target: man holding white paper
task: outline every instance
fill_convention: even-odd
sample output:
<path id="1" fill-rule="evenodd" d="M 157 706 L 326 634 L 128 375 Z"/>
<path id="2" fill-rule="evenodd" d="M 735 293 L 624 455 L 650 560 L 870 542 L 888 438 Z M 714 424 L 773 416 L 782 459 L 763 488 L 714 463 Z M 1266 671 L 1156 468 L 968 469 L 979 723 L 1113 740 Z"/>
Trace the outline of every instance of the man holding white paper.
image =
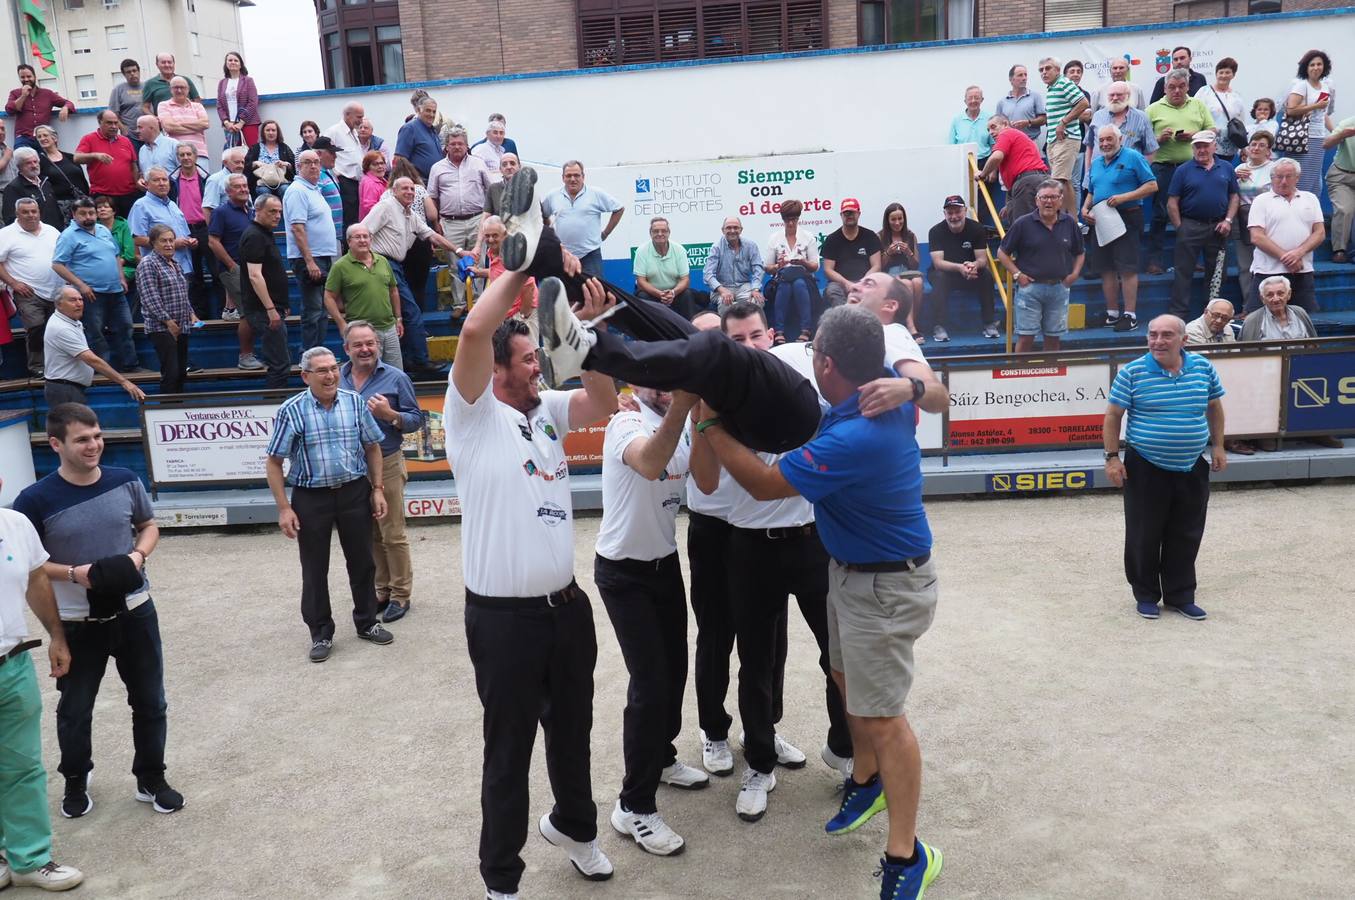
<path id="1" fill-rule="evenodd" d="M 1143 209 L 1139 201 L 1157 191 L 1157 182 L 1149 164 L 1143 155 L 1132 148 L 1123 146 L 1120 131 L 1111 124 L 1101 128 L 1097 135 L 1097 145 L 1101 155 L 1093 161 L 1090 176 L 1090 188 L 1083 201 L 1082 218 L 1093 227 L 1089 236 L 1089 265 L 1101 273 L 1101 281 L 1106 307 L 1102 324 L 1119 332 L 1133 331 L 1138 325 L 1136 311 L 1137 300 L 1140 238 L 1143 230 Z M 1118 306 L 1123 296 L 1123 314 Z"/>

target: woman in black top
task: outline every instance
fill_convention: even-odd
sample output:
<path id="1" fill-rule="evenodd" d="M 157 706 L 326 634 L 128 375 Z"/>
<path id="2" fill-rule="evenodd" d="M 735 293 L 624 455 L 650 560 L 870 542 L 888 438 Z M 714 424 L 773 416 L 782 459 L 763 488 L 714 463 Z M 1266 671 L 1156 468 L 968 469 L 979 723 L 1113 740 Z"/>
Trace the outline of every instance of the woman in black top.
<path id="1" fill-rule="evenodd" d="M 58 146 L 58 135 L 49 125 L 35 127 L 34 135 L 39 145 L 40 174 L 49 181 L 67 223 L 71 218 L 74 201 L 80 198 L 89 196 L 89 186 L 82 166 L 76 163 L 72 154 L 61 150 Z"/>
<path id="2" fill-rule="evenodd" d="M 244 164 L 244 172 L 246 176 L 251 197 L 257 196 L 261 193 L 272 193 L 281 198 L 284 194 L 288 184 L 295 174 L 295 157 L 291 148 L 282 141 L 281 127 L 277 121 L 272 119 L 261 122 L 259 141 L 248 149 Z M 261 161 L 267 163 L 284 163 L 283 181 L 274 188 L 260 182 L 256 164 Z"/>
<path id="3" fill-rule="evenodd" d="M 923 295 L 923 287 L 919 268 L 918 243 L 915 234 L 908 228 L 906 211 L 900 202 L 892 202 L 885 208 L 879 237 L 882 249 L 881 256 L 881 267 L 890 275 L 901 278 L 912 290 L 913 303 L 905 324 L 919 345 L 926 339 L 915 325 L 916 314 Z"/>

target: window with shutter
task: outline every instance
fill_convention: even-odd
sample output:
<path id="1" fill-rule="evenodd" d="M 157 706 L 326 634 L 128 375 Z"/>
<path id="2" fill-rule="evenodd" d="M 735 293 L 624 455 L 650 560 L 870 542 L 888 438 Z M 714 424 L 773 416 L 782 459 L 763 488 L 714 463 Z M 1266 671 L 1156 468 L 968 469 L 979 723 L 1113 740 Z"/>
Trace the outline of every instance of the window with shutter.
<path id="1" fill-rule="evenodd" d="M 612 16 L 600 17 L 595 16 L 581 20 L 580 61 L 582 67 L 600 67 L 616 65 L 619 61 L 616 57 L 618 50 L 618 38 L 616 17 Z"/>
<path id="2" fill-rule="evenodd" d="M 1104 0 L 1045 0 L 1044 9 L 1044 31 L 1053 32 L 1100 28 L 1104 27 L 1105 16 Z"/>
<path id="3" fill-rule="evenodd" d="M 743 6 L 729 4 L 705 6 L 701 10 L 704 53 L 706 58 L 736 56 L 747 52 L 744 45 Z"/>
<path id="4" fill-rule="evenodd" d="M 593 67 L 809 50 L 825 47 L 825 0 L 756 0 L 750 3 L 691 0 L 577 0 L 579 31 L 579 55 L 581 67 Z"/>

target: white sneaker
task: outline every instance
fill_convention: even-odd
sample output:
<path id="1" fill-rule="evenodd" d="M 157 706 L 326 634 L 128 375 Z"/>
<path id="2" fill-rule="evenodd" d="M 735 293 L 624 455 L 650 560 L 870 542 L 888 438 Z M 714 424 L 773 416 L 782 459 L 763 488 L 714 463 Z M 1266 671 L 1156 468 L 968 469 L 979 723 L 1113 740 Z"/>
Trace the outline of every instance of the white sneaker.
<path id="1" fill-rule="evenodd" d="M 538 177 L 533 167 L 523 167 L 506 182 L 502 199 L 505 211 L 502 217 L 506 233 L 501 245 L 501 257 L 506 269 L 514 271 L 525 271 L 534 259 L 544 225 L 541 210 L 542 197 L 539 193 Z"/>
<path id="2" fill-rule="evenodd" d="M 626 811 L 618 799 L 609 819 L 614 829 L 621 834 L 631 836 L 641 848 L 654 855 L 667 856 L 680 854 L 685 849 L 685 841 L 665 823 L 658 813 L 644 814 Z"/>
<path id="3" fill-rule="evenodd" d="M 486 900 L 520 900 L 520 894 L 516 892 L 512 893 L 505 893 L 492 890 L 487 888 L 485 896 Z"/>
<path id="4" fill-rule="evenodd" d="M 266 367 L 253 353 L 249 354 L 241 355 L 238 360 L 238 368 L 246 370 L 260 370 Z"/>
<path id="5" fill-rule="evenodd" d="M 662 782 L 678 788 L 690 790 L 702 789 L 709 785 L 709 776 L 704 772 L 694 767 L 689 766 L 680 761 L 675 761 L 673 765 L 664 768 L 661 774 Z"/>
<path id="6" fill-rule="evenodd" d="M 600 849 L 596 838 L 587 842 L 580 842 L 573 840 L 553 826 L 550 820 L 550 815 L 546 814 L 539 820 L 539 832 L 547 842 L 565 851 L 571 863 L 582 876 L 591 881 L 603 881 L 611 878 L 614 871 L 613 865 Z"/>
<path id="7" fill-rule="evenodd" d="M 803 768 L 806 764 L 806 755 L 796 747 L 774 732 L 774 748 L 777 755 L 777 765 L 790 769 L 796 769 Z M 739 737 L 739 745 L 746 748 L 745 732 L 741 731 Z"/>
<path id="8" fill-rule="evenodd" d="M 46 865 L 27 873 L 12 872 L 10 877 L 14 885 L 35 887 L 49 891 L 63 891 L 71 889 L 82 883 L 83 875 L 81 871 L 71 866 L 60 865 L 50 860 Z"/>
<path id="9" fill-rule="evenodd" d="M 223 310 L 221 317 L 222 321 L 238 321 L 242 319 L 242 314 L 238 308 L 229 308 Z"/>
<path id="10" fill-rule="evenodd" d="M 728 741 L 724 740 L 712 741 L 707 738 L 705 733 L 703 729 L 699 732 L 702 743 L 702 764 L 706 771 L 713 775 L 726 776 L 732 774 L 734 766 L 733 754 Z"/>
<path id="11" fill-rule="evenodd" d="M 836 770 L 846 778 L 850 778 L 853 772 L 854 766 L 854 759 L 851 757 L 842 757 L 836 754 L 826 745 L 821 749 L 821 757 L 825 764 L 831 768 Z"/>
<path id="12" fill-rule="evenodd" d="M 543 372 L 548 382 L 553 388 L 581 373 L 585 359 L 597 340 L 596 335 L 577 318 L 571 309 L 562 283 L 558 278 L 551 277 L 543 280 L 538 287 L 538 318 L 542 349 L 544 353 Z"/>
<path id="13" fill-rule="evenodd" d="M 756 822 L 762 818 L 767 809 L 767 794 L 775 789 L 776 781 L 774 773 L 763 774 L 749 767 L 743 772 L 741 789 L 736 802 L 736 812 L 741 819 L 748 822 Z"/>

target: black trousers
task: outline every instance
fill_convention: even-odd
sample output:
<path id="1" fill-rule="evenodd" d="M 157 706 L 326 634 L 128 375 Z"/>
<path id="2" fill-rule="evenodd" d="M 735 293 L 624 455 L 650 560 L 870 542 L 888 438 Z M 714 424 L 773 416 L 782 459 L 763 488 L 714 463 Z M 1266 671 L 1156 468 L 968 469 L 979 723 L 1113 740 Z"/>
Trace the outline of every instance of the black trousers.
<path id="1" fill-rule="evenodd" d="M 328 582 L 332 530 L 337 528 L 348 574 L 354 610 L 353 619 L 356 629 L 361 633 L 376 623 L 375 565 L 372 544 L 371 484 L 367 478 L 357 478 L 337 488 L 294 488 L 290 502 L 301 524 L 297 539 L 300 556 L 302 577 L 301 612 L 314 640 L 333 640 L 335 628 L 331 610 Z"/>
<path id="2" fill-rule="evenodd" d="M 1203 253 L 1204 259 L 1204 283 L 1206 294 L 1221 253 L 1227 247 L 1227 238 L 1215 231 L 1216 222 L 1188 218 L 1183 216 L 1181 225 L 1176 232 L 1173 254 L 1174 275 L 1169 312 L 1189 321 L 1196 262 Z"/>
<path id="3" fill-rule="evenodd" d="M 739 710 L 745 732 L 744 755 L 750 768 L 769 774 L 775 766 L 774 725 L 778 717 L 775 686 L 778 661 L 784 667 L 786 654 L 784 635 L 788 598 L 793 593 L 819 648 L 818 664 L 825 677 L 825 699 L 829 720 L 828 746 L 839 756 L 852 757 L 852 745 L 841 695 L 832 679 L 828 653 L 826 602 L 828 590 L 828 555 L 816 533 L 771 540 L 764 530 L 733 528 L 730 541 L 731 557 L 739 563 L 730 568 L 739 660 Z M 778 640 L 778 619 L 784 636 Z"/>
<path id="4" fill-rule="evenodd" d="M 335 173 L 335 177 L 340 189 L 344 235 L 350 226 L 360 221 L 359 213 L 359 181 Z"/>
<path id="5" fill-rule="evenodd" d="M 187 332 L 181 332 L 177 338 L 167 331 L 147 332 L 147 337 L 150 341 L 157 355 L 161 374 L 160 394 L 182 393 L 186 376 L 188 361 L 188 345 L 189 337 Z"/>
<path id="6" fill-rule="evenodd" d="M 552 825 L 574 840 L 587 842 L 597 837 L 597 810 L 591 794 L 590 755 L 594 671 L 597 649 L 591 606 L 583 591 L 575 587 L 572 602 L 556 607 L 508 608 L 479 603 L 468 597 L 465 609 L 467 644 L 483 709 L 482 823 L 479 850 L 481 875 L 488 888 L 505 893 L 516 893 L 524 867 L 520 854 L 527 837 L 529 806 L 529 772 L 538 722 L 544 732 L 547 771 L 555 801 L 551 814 Z"/>
<path id="7" fill-rule="evenodd" d="M 286 388 L 289 379 L 291 366 L 288 343 L 287 309 L 279 307 L 278 311 L 282 320 L 276 330 L 270 328 L 269 319 L 266 311 L 252 311 L 244 313 L 244 317 L 253 330 L 260 347 L 260 357 L 266 368 L 265 388 Z"/>
<path id="8" fill-rule="evenodd" d="M 681 317 L 689 321 L 699 311 L 705 307 L 699 305 L 691 289 L 687 289 L 675 295 L 671 304 L 664 304 Z M 636 295 L 644 299 L 657 303 L 663 304 L 657 297 L 641 290 L 637 286 Z"/>
<path id="9" fill-rule="evenodd" d="M 782 453 L 807 443 L 817 430 L 821 414 L 817 389 L 810 381 L 771 354 L 735 343 L 718 330 L 699 332 L 691 323 L 662 303 L 642 299 L 608 283 L 606 289 L 628 304 L 607 322 L 637 340 L 631 341 L 599 328 L 596 343 L 584 363 L 584 368 L 604 373 L 632 384 L 668 391 L 680 389 L 699 395 L 720 412 L 725 428 L 742 443 L 756 451 Z M 583 277 L 571 278 L 563 273 L 558 241 L 550 227 L 545 229 L 528 275 L 561 278 L 572 302 L 580 300 Z"/>
<path id="10" fill-rule="evenodd" d="M 1125 464 L 1127 476 L 1124 487 L 1126 536 L 1125 541 L 1125 572 L 1137 602 L 1163 603 L 1178 607 L 1194 602 L 1197 583 L 1195 563 L 1205 526 L 1209 496 L 1209 465 L 1201 457 L 1189 472 L 1170 471 L 1157 467 L 1130 448 L 1126 452 Z"/>
<path id="11" fill-rule="evenodd" d="M 940 270 L 934 267 L 929 270 L 928 277 L 933 287 L 932 297 L 928 303 L 933 326 L 946 326 L 948 322 L 948 305 L 952 294 L 958 292 L 977 292 L 982 322 L 986 325 L 998 321 L 995 309 L 995 290 L 991 269 L 987 266 L 982 266 L 975 280 L 966 279 L 959 273 Z"/>
<path id="12" fill-rule="evenodd" d="M 609 615 L 630 676 L 623 720 L 623 748 L 625 772 L 619 797 L 626 810 L 643 814 L 656 813 L 656 793 L 663 769 L 677 761 L 676 740 L 681 730 L 683 698 L 687 674 L 686 599 L 677 552 L 655 561 L 613 560 L 595 555 L 594 580 Z"/>
<path id="13" fill-rule="evenodd" d="M 190 236 L 197 240 L 197 245 L 190 251 L 193 270 L 189 280 L 190 303 L 194 311 L 200 319 L 205 320 L 216 318 L 215 312 L 217 305 L 216 295 L 219 291 L 218 265 L 215 255 L 210 251 L 208 228 L 206 222 L 189 224 Z"/>
<path id="14" fill-rule="evenodd" d="M 422 308 L 426 295 L 429 275 L 434 257 L 432 243 L 427 239 L 416 239 L 407 252 L 403 264 L 404 272 L 410 289 L 416 303 Z"/>

